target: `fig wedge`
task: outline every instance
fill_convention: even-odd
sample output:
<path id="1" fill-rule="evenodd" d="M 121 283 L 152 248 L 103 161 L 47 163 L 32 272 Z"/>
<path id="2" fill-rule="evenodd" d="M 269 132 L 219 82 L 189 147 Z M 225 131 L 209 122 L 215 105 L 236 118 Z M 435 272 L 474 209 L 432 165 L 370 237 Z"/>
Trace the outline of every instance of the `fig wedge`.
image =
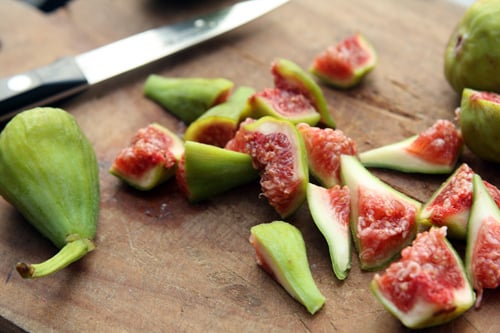
<path id="1" fill-rule="evenodd" d="M 318 288 L 313 278 L 307 257 L 305 242 L 299 229 L 289 223 L 282 221 L 272 221 L 274 222 L 260 224 L 252 227 L 249 240 L 256 252 L 257 263 L 269 274 L 295 299 L 303 305 L 311 314 L 315 314 L 325 304 L 325 298 Z"/>
<path id="2" fill-rule="evenodd" d="M 448 228 L 447 233 L 448 237 L 458 239 L 465 240 L 467 232 L 467 222 L 469 218 L 470 210 L 472 203 L 472 178 L 475 172 L 464 162 L 460 167 L 455 170 L 451 176 L 449 176 L 433 194 L 429 200 L 424 204 L 418 215 L 417 219 L 420 224 L 428 227 L 433 226 L 445 226 Z M 486 181 L 484 181 L 490 195 L 495 199 L 496 203 L 500 206 L 500 190 L 496 187 Z"/>
<path id="3" fill-rule="evenodd" d="M 358 33 L 344 39 L 337 44 L 331 46 L 316 56 L 310 68 L 310 70 L 318 79 L 327 84 L 337 88 L 351 88 L 359 84 L 364 77 L 376 67 L 377 59 L 377 55 L 373 46 L 362 34 Z"/>
<path id="4" fill-rule="evenodd" d="M 477 294 L 475 306 L 479 309 L 483 296 L 483 290 L 486 288 L 494 289 L 500 285 L 500 211 L 481 178 L 478 174 L 473 174 L 473 201 L 468 222 L 465 265 L 468 275 Z"/>
<path id="5" fill-rule="evenodd" d="M 355 246 L 359 257 L 361 270 L 376 270 L 385 266 L 399 255 L 400 251 L 412 241 L 418 230 L 416 219 L 417 214 L 421 207 L 421 203 L 398 191 L 378 178 L 366 169 L 356 157 L 351 155 L 341 155 L 341 174 L 343 182 L 350 189 L 351 205 L 350 224 Z"/>
<path id="6" fill-rule="evenodd" d="M 145 191 L 149 190 L 164 182 L 174 175 L 177 164 L 183 153 L 184 149 L 184 143 L 177 135 L 166 128 L 156 123 L 153 123 L 143 128 L 139 129 L 132 139 L 129 146 L 121 150 L 115 159 L 109 171 L 110 173 L 119 178 L 134 188 Z"/>
<path id="7" fill-rule="evenodd" d="M 446 238 L 446 227 L 434 227 L 427 231 L 419 233 L 413 243 L 401 252 L 401 259 L 393 263 L 381 274 L 376 274 L 371 283 L 372 292 L 388 311 L 401 321 L 407 328 L 418 329 L 443 324 L 452 320 L 471 308 L 474 302 L 474 294 L 466 275 L 462 261 L 453 247 Z"/>
<path id="8" fill-rule="evenodd" d="M 439 119 L 431 127 L 417 135 L 413 136 L 401 141 L 360 153 L 359 158 L 365 167 L 379 167 L 412 173 L 444 174 L 452 172 L 462 151 L 463 145 L 463 141 L 460 133 L 453 123 L 447 120 Z"/>
<path id="9" fill-rule="evenodd" d="M 328 245 L 333 269 L 335 276 L 340 280 L 346 279 L 351 267 L 351 234 L 349 225 L 350 209 L 350 193 L 348 188 L 337 185 L 328 189 L 309 182 L 307 190 L 307 200 L 310 212 L 314 222 L 326 240 Z"/>
<path id="10" fill-rule="evenodd" d="M 278 58 L 273 62 L 271 70 L 274 77 L 274 83 L 276 88 L 288 91 L 299 93 L 307 97 L 316 110 L 320 115 L 320 122 L 327 127 L 335 128 L 336 126 L 335 120 L 329 111 L 323 92 L 320 87 L 309 74 L 297 64 L 288 59 Z"/>
<path id="11" fill-rule="evenodd" d="M 226 148 L 248 154 L 252 157 L 254 167 L 260 172 L 260 183 L 263 196 L 267 198 L 269 203 L 282 218 L 292 215 L 306 200 L 306 190 L 309 180 L 309 176 L 305 149 L 303 141 L 296 127 L 288 121 L 267 116 L 256 120 L 249 118 L 242 123 L 234 138 L 226 144 Z"/>
<path id="12" fill-rule="evenodd" d="M 308 165 L 310 174 L 324 187 L 329 188 L 341 183 L 340 170 L 340 157 L 342 154 L 349 155 L 356 155 L 357 151 L 355 143 L 352 139 L 348 137 L 339 129 L 313 127 L 301 122 L 297 127 L 304 141 L 308 159 Z"/>

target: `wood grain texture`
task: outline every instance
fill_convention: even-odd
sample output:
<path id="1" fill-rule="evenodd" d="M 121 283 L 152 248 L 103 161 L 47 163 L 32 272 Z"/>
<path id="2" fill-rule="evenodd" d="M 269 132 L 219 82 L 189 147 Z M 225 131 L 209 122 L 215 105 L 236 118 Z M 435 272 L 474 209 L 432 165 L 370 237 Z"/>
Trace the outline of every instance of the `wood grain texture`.
<path id="1" fill-rule="evenodd" d="M 353 255 L 353 268 L 347 280 L 339 283 L 333 275 L 326 243 L 313 223 L 305 204 L 289 221 L 301 230 L 305 239 L 312 273 L 327 301 L 323 309 L 312 316 L 256 265 L 254 251 L 248 241 L 250 226 L 279 218 L 259 195 L 259 184 L 251 184 L 196 205 L 187 204 L 173 180 L 148 193 L 137 192 L 122 184 L 107 172 L 114 158 L 138 129 L 154 121 L 182 134 L 186 126 L 143 96 L 142 89 L 146 77 L 152 73 L 168 76 L 226 77 L 241 85 L 248 85 L 257 89 L 272 86 L 269 64 L 275 57 L 285 57 L 306 68 L 320 50 L 350 34 L 360 30 L 372 41 L 379 54 L 379 65 L 358 88 L 346 92 L 322 87 L 330 109 L 340 129 L 355 140 L 360 151 L 405 138 L 427 128 L 439 118 L 453 119 L 459 99 L 444 79 L 442 57 L 447 38 L 465 9 L 443 0 L 351 0 L 292 0 L 289 4 L 233 32 L 184 52 L 97 86 L 59 105 L 73 114 L 95 147 L 100 165 L 101 207 L 96 241 L 97 249 L 82 260 L 52 276 L 34 281 L 22 280 L 13 267 L 18 260 L 41 261 L 56 253 L 54 246 L 40 236 L 9 204 L 0 199 L 0 331 L 61 332 L 278 332 L 304 331 L 317 332 L 404 332 L 408 330 L 382 308 L 369 291 L 369 283 L 374 274 L 359 271 L 357 258 Z M 46 16 L 15 1 L 0 1 L 0 76 L 16 73 L 54 60 L 64 55 L 75 54 L 158 25 L 167 24 L 226 5 L 235 1 L 194 1 L 128 0 L 74 0 L 66 7 Z M 451 323 L 427 330 L 431 332 L 500 332 L 500 292 L 487 290 L 481 310 L 471 310 Z M 426 201 L 447 176 L 412 175 L 375 169 L 376 174 L 395 187 L 421 201 Z M 466 149 L 461 161 L 466 162 L 485 179 L 500 187 L 499 166 L 480 161 Z"/>

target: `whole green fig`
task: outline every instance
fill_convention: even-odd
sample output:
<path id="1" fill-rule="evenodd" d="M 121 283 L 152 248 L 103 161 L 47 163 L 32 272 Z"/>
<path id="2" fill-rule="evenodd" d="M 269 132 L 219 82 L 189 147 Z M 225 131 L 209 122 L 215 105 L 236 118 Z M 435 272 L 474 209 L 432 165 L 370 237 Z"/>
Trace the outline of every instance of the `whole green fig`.
<path id="1" fill-rule="evenodd" d="M 96 156 L 92 146 L 72 116 L 62 109 L 50 108 L 35 108 L 18 114 L 8 123 L 0 135 L 0 194 L 10 203 L 37 229 L 61 250 L 50 259 L 40 264 L 32 264 L 18 263 L 16 267 L 22 277 L 31 278 L 46 276 L 63 268 L 82 257 L 88 252 L 94 249 L 93 239 L 96 232 L 99 204 L 99 174 Z"/>
<path id="2" fill-rule="evenodd" d="M 496 92 L 500 92 L 500 0 L 478 0 L 469 7 L 453 32 L 446 47 L 444 63 L 445 65 L 445 77 L 458 94 L 461 94 L 464 88 Z"/>

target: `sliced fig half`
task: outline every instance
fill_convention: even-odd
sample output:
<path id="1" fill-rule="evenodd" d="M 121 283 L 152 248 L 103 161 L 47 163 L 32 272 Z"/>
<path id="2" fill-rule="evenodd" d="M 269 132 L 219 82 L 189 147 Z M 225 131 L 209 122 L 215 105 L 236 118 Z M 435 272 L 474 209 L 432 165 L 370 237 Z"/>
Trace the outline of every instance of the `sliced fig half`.
<path id="1" fill-rule="evenodd" d="M 190 202 L 197 202 L 211 198 L 216 195 L 223 193 L 238 186 L 245 184 L 258 179 L 260 174 L 253 168 L 252 160 L 249 155 L 215 146 L 191 141 L 186 141 L 184 154 L 179 163 L 176 173 L 176 180 L 182 192 Z"/>
<path id="2" fill-rule="evenodd" d="M 473 174 L 473 201 L 468 224 L 466 255 L 465 261 L 466 269 L 471 280 L 473 287 L 477 292 L 476 307 L 479 307 L 482 300 L 483 292 L 484 288 L 494 289 L 500 286 L 500 210 L 490 194 L 484 183 L 479 175 Z"/>
<path id="3" fill-rule="evenodd" d="M 194 141 L 214 145 L 220 147 L 224 147 L 227 143 L 235 134 L 239 124 L 242 120 L 248 117 L 250 113 L 250 105 L 248 99 L 256 91 L 252 88 L 243 86 L 238 88 L 230 95 L 226 101 L 214 106 L 204 113 L 187 127 L 184 137 L 184 141 Z"/>
<path id="4" fill-rule="evenodd" d="M 272 63 L 271 71 L 274 77 L 274 83 L 276 88 L 304 95 L 319 113 L 321 123 L 328 127 L 335 128 L 336 124 L 329 110 L 323 93 L 320 87 L 309 74 L 308 72 L 295 63 L 287 59 L 279 58 Z"/>
<path id="5" fill-rule="evenodd" d="M 296 125 L 304 141 L 308 159 L 309 173 L 323 186 L 328 188 L 341 183 L 340 170 L 340 157 L 342 154 L 349 155 L 356 155 L 357 152 L 355 142 L 338 129 L 314 127 L 304 123 Z"/>
<path id="6" fill-rule="evenodd" d="M 144 92 L 147 97 L 161 105 L 168 111 L 186 123 L 190 123 L 206 112 L 209 108 L 226 100 L 235 84 L 231 81 L 224 78 L 185 78 L 165 77 L 153 74 L 148 77 L 144 86 Z"/>
<path id="7" fill-rule="evenodd" d="M 358 33 L 344 39 L 337 44 L 329 47 L 325 50 L 316 56 L 310 68 L 311 72 L 322 81 L 332 86 L 340 88 L 350 88 L 358 84 L 375 66 L 377 62 L 377 56 L 374 48 L 370 42 L 362 35 Z"/>
<path id="8" fill-rule="evenodd" d="M 267 198 L 270 204 L 282 218 L 289 216 L 295 212 L 303 203 L 306 199 L 306 188 L 309 181 L 307 158 L 303 141 L 296 127 L 288 121 L 267 116 L 256 120 L 249 118 L 241 124 L 235 136 L 225 147 L 248 154 L 252 157 L 254 167 L 261 172 L 260 184 L 263 196 Z"/>
<path id="9" fill-rule="evenodd" d="M 282 221 L 272 221 L 274 222 L 260 224 L 252 227 L 249 240 L 256 252 L 257 263 L 269 274 L 295 299 L 303 305 L 311 314 L 315 314 L 325 303 L 325 298 L 318 288 L 313 278 L 307 257 L 305 242 L 299 229 L 289 223 Z"/>
<path id="10" fill-rule="evenodd" d="M 474 294 L 465 272 L 462 261 L 446 238 L 446 227 L 434 227 L 429 230 L 418 234 L 413 243 L 401 252 L 401 259 L 393 263 L 381 274 L 376 274 L 371 283 L 371 289 L 373 293 L 386 309 L 403 323 L 406 327 L 414 329 L 425 328 L 449 322 L 471 308 L 474 302 Z"/>
<path id="11" fill-rule="evenodd" d="M 314 222 L 326 240 L 328 245 L 333 269 L 335 275 L 339 280 L 343 280 L 347 277 L 351 267 L 351 234 L 349 225 L 350 207 L 350 195 L 349 190 L 346 186 L 342 187 L 337 185 L 328 189 L 309 182 L 307 190 L 307 202 Z"/>
<path id="12" fill-rule="evenodd" d="M 466 163 L 462 163 L 453 173 L 433 194 L 429 200 L 424 204 L 418 215 L 417 219 L 420 224 L 428 226 L 448 226 L 448 236 L 457 239 L 466 239 L 467 223 L 472 202 L 472 179 L 474 172 Z M 486 181 L 484 181 L 489 193 L 494 199 L 499 207 L 500 205 L 500 190 L 496 187 Z"/>
<path id="13" fill-rule="evenodd" d="M 343 183 L 349 187 L 351 200 L 350 224 L 355 246 L 359 257 L 361 269 L 366 270 L 375 270 L 385 266 L 399 254 L 402 248 L 408 245 L 416 235 L 417 229 L 416 216 L 421 207 L 421 203 L 398 191 L 378 178 L 366 169 L 354 155 L 341 155 L 341 174 Z"/>
<path id="14" fill-rule="evenodd" d="M 459 131 L 451 121 L 439 119 L 431 127 L 417 135 L 411 137 L 396 143 L 391 144 L 360 153 L 359 157 L 364 166 L 369 167 L 380 167 L 397 170 L 405 172 L 418 173 L 439 174 L 452 172 L 462 151 L 463 145 L 463 141 Z"/>
<path id="15" fill-rule="evenodd" d="M 113 175 L 121 179 L 130 185 L 140 190 L 149 190 L 170 178 L 174 175 L 176 166 L 184 151 L 184 143 L 177 135 L 166 128 L 156 123 L 154 123 L 138 130 L 131 140 L 129 146 L 123 149 L 115 159 L 109 171 Z"/>

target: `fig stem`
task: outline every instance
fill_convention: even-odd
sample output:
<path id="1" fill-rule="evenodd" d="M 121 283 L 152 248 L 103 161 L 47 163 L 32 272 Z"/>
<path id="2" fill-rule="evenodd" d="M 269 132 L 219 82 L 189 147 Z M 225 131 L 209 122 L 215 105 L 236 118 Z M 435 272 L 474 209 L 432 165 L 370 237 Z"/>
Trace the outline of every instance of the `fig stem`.
<path id="1" fill-rule="evenodd" d="M 22 262 L 16 263 L 16 269 L 23 278 L 37 278 L 49 275 L 58 271 L 81 258 L 89 252 L 93 250 L 95 247 L 92 241 L 88 239 L 75 239 L 77 240 L 70 241 L 56 254 L 51 258 L 39 264 L 29 264 Z"/>

